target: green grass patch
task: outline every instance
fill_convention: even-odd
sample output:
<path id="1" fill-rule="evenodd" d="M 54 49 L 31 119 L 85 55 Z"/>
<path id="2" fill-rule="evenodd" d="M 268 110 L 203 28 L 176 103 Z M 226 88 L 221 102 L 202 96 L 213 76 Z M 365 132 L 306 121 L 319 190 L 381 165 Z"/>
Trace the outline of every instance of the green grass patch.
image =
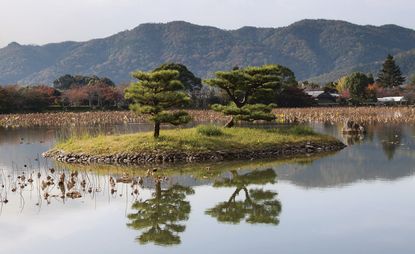
<path id="1" fill-rule="evenodd" d="M 292 134 L 293 135 L 315 135 L 315 131 L 309 126 L 303 125 L 297 125 L 288 129 L 288 133 Z"/>
<path id="2" fill-rule="evenodd" d="M 82 137 L 73 137 L 56 145 L 56 148 L 64 151 L 68 153 L 84 153 L 90 155 L 109 155 L 119 153 L 167 152 L 198 152 L 221 151 L 256 150 L 260 149 L 273 148 L 283 145 L 302 143 L 306 141 L 323 143 L 337 141 L 329 136 L 318 134 L 311 130 L 295 127 L 284 129 L 228 128 L 210 127 L 211 126 L 186 129 L 162 130 L 159 138 L 155 139 L 152 132 L 144 132 L 133 134 L 90 137 L 86 136 Z"/>
<path id="3" fill-rule="evenodd" d="M 196 127 L 197 133 L 202 135 L 210 137 L 215 136 L 220 136 L 224 135 L 224 133 L 220 127 L 213 125 L 200 125 Z"/>

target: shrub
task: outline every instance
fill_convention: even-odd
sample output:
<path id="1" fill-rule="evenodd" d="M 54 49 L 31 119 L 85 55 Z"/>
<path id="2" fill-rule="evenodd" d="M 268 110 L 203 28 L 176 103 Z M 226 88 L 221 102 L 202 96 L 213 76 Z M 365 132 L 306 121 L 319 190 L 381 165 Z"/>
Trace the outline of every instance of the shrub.
<path id="1" fill-rule="evenodd" d="M 224 134 L 222 130 L 218 127 L 214 125 L 201 125 L 197 127 L 197 133 L 198 133 L 205 136 L 221 136 Z"/>
<path id="2" fill-rule="evenodd" d="M 297 125 L 293 127 L 292 126 L 289 130 L 289 133 L 295 135 L 314 135 L 316 134 L 314 130 L 311 127 L 303 125 Z"/>

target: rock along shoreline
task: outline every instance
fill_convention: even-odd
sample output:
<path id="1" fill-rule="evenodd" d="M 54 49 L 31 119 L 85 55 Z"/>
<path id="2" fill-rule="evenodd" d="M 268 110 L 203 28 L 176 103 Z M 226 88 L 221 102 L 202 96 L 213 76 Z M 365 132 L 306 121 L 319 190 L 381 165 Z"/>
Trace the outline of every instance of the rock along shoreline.
<path id="1" fill-rule="evenodd" d="M 343 149 L 347 146 L 339 141 L 331 141 L 322 143 L 314 142 L 307 142 L 289 145 L 291 144 L 280 145 L 274 148 L 258 149 L 254 150 L 222 151 L 198 152 L 174 152 L 158 151 L 135 153 L 120 153 L 109 155 L 90 155 L 82 153 L 67 153 L 61 150 L 53 149 L 42 154 L 43 157 L 53 159 L 60 162 L 75 164 L 99 164 L 122 165 L 140 165 L 157 164 L 174 163 L 213 162 L 237 160 L 252 160 L 257 159 L 280 158 L 289 156 L 314 154 L 338 151 Z"/>

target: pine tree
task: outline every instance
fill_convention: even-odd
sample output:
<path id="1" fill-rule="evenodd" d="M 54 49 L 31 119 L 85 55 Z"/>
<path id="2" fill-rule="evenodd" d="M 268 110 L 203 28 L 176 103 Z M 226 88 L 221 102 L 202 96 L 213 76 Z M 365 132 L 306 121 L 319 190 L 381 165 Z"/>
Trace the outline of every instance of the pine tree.
<path id="1" fill-rule="evenodd" d="M 405 81 L 405 77 L 403 76 L 399 67 L 395 62 L 393 56 L 389 54 L 386 59 L 383 65 L 383 67 L 380 71 L 378 75 L 377 83 L 379 84 L 383 87 L 388 88 L 396 87 L 402 85 Z"/>
<path id="2" fill-rule="evenodd" d="M 168 123 L 174 125 L 178 125 L 187 123 L 190 121 L 190 117 L 187 112 L 183 111 L 172 112 L 168 112 L 165 110 L 185 106 L 190 100 L 189 96 L 185 93 L 183 84 L 178 80 L 179 72 L 174 70 L 159 70 L 161 71 L 145 72 L 137 71 L 131 75 L 139 81 L 132 84 L 126 91 L 126 99 L 130 99 L 134 102 L 129 106 L 132 110 L 140 114 L 145 114 L 150 116 L 150 120 L 154 122 L 154 137 L 158 139 L 160 131 L 160 125 L 163 123 Z"/>
<path id="3" fill-rule="evenodd" d="M 179 72 L 179 76 L 178 78 L 182 83 L 184 86 L 186 90 L 191 92 L 195 90 L 200 90 L 202 87 L 202 83 L 201 79 L 195 76 L 185 65 L 171 62 L 172 63 L 166 63 L 161 65 L 154 70 L 154 71 L 165 70 L 175 70 Z"/>
<path id="4" fill-rule="evenodd" d="M 226 92 L 232 104 L 227 105 L 212 105 L 213 109 L 231 117 L 230 121 L 226 124 L 226 127 L 232 127 L 235 120 L 249 121 L 262 120 L 270 121 L 276 118 L 271 112 L 272 108 L 271 103 L 276 90 L 281 89 L 286 83 L 295 83 L 295 78 L 293 73 L 287 68 L 277 65 L 265 65 L 260 67 L 235 68 L 231 71 L 219 72 L 216 73 L 216 78 L 205 81 L 208 85 L 219 88 Z M 260 99 L 261 103 L 254 103 Z M 269 98 L 263 97 L 267 94 Z"/>

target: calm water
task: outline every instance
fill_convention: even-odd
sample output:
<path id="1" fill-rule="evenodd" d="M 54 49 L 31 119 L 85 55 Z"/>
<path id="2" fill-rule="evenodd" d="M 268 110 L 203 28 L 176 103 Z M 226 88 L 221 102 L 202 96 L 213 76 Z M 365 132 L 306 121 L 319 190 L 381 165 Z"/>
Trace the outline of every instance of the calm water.
<path id="1" fill-rule="evenodd" d="M 40 154 L 52 146 L 56 139 L 66 135 L 63 130 L 30 129 L 0 130 L 0 168 L 1 200 L 6 201 L 0 204 L 0 253 L 210 253 L 415 253 L 415 126 L 371 126 L 366 137 L 345 137 L 339 134 L 339 127 L 328 125 L 315 125 L 316 130 L 339 137 L 350 146 L 342 151 L 322 157 L 306 157 L 279 161 L 241 162 L 224 163 L 213 165 L 182 165 L 172 169 L 101 167 L 88 167 L 57 165 L 41 158 Z M 127 127 L 117 126 L 106 128 L 106 132 L 117 133 L 144 130 L 149 126 L 136 125 Z M 66 194 L 80 192 L 82 197 L 73 199 Z M 114 183 L 112 179 L 124 179 L 129 183 Z M 63 188 L 58 182 L 64 172 L 65 176 Z M 131 177 L 138 182 L 129 182 Z"/>

